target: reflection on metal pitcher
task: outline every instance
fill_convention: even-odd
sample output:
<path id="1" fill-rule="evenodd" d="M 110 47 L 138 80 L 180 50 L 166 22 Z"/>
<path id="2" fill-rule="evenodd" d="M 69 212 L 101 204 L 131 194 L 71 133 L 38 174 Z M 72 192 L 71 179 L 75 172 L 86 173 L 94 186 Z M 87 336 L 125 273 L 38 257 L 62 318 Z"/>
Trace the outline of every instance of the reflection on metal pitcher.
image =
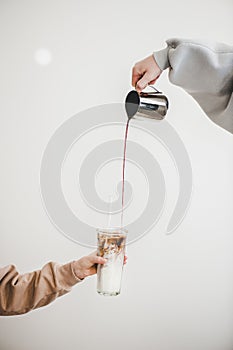
<path id="1" fill-rule="evenodd" d="M 141 117 L 153 119 L 158 120 L 163 120 L 167 112 L 169 104 L 166 96 L 161 92 L 152 86 L 149 86 L 154 89 L 154 91 L 146 92 L 141 92 L 139 93 L 135 90 L 130 91 L 126 97 L 125 103 L 125 107 L 127 115 L 129 119 L 134 118 Z"/>

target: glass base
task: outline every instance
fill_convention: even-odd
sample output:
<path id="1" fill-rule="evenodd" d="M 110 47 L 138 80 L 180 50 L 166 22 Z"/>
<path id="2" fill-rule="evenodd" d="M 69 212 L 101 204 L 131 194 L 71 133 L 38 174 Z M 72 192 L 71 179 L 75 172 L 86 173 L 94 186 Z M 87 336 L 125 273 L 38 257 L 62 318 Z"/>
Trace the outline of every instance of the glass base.
<path id="1" fill-rule="evenodd" d="M 98 291 L 97 289 L 98 294 L 105 296 L 116 296 L 120 294 L 120 292 L 119 291 L 115 292 L 110 292 Z"/>

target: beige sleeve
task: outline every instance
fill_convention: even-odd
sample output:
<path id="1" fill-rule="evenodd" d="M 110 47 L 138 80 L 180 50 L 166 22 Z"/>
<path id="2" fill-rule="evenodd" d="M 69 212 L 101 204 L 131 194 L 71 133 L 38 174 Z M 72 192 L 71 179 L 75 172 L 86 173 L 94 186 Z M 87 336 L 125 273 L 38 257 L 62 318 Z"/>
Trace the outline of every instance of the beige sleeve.
<path id="1" fill-rule="evenodd" d="M 64 265 L 60 265 L 53 262 L 49 262 L 40 270 L 20 275 L 12 264 L 0 269 L 0 315 L 17 315 L 26 313 L 32 310 L 46 305 L 50 303 L 58 297 L 70 291 L 74 285 L 81 281 L 80 279 L 75 276 L 73 268 L 73 262 Z"/>

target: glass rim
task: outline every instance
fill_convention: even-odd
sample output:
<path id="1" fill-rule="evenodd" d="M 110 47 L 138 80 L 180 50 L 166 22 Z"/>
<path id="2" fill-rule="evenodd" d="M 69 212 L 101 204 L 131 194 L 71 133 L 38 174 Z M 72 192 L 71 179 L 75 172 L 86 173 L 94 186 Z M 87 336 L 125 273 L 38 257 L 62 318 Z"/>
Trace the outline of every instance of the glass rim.
<path id="1" fill-rule="evenodd" d="M 117 226 L 119 227 L 115 226 L 117 227 L 104 227 L 96 228 L 97 233 L 103 233 L 107 234 L 112 235 L 127 234 L 128 232 L 129 231 L 124 228 Z M 117 231 L 118 232 L 113 232 L 113 231 Z"/>

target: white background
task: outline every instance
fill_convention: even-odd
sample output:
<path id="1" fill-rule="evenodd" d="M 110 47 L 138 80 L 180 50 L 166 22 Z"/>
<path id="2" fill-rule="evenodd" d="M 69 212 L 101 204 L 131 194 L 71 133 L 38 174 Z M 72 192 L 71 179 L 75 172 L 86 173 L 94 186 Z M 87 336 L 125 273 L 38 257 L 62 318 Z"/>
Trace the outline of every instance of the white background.
<path id="1" fill-rule="evenodd" d="M 76 113 L 92 106 L 105 103 L 122 102 L 130 89 L 131 69 L 136 61 L 165 46 L 165 40 L 172 37 L 189 38 L 204 38 L 232 44 L 232 22 L 233 4 L 231 0 L 215 1 L 107 1 L 12 1 L 0 0 L 0 111 L 1 118 L 0 139 L 0 159 L 1 165 L 0 188 L 0 262 L 2 266 L 14 263 L 21 273 L 40 268 L 48 261 L 67 262 L 89 253 L 89 249 L 77 245 L 60 234 L 48 219 L 41 201 L 39 185 L 40 162 L 48 140 L 60 124 Z M 184 142 L 192 163 L 194 179 L 194 191 L 191 205 L 185 220 L 173 235 L 167 237 L 164 232 L 168 218 L 165 214 L 154 229 L 142 239 L 127 248 L 128 261 L 124 274 L 122 294 L 114 298 L 105 298 L 96 294 L 96 277 L 88 279 L 73 289 L 71 293 L 59 299 L 49 306 L 19 317 L 1 317 L 0 322 L 0 350 L 96 349 L 173 350 L 231 350 L 233 346 L 233 285 L 232 281 L 233 265 L 232 245 L 233 220 L 232 216 L 233 204 L 233 165 L 232 160 L 233 136 L 215 125 L 206 117 L 194 100 L 180 89 L 170 84 L 165 71 L 157 86 L 169 96 L 171 106 L 167 119 L 174 127 Z M 43 53 L 37 51 L 42 48 L 48 50 Z"/>

